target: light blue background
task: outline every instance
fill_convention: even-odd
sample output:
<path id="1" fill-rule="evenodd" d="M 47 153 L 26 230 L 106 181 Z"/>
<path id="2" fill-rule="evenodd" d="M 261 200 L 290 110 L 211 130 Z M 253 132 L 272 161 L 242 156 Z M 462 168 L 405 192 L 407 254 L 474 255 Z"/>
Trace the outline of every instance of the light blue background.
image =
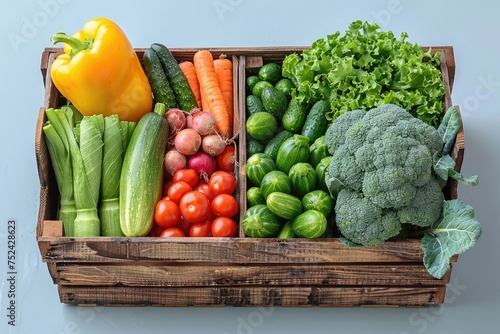
<path id="1" fill-rule="evenodd" d="M 3 1 L 0 6 L 0 62 L 2 87 L 0 91 L 0 192 L 0 280 L 2 300 L 0 312 L 0 333 L 38 333 L 42 334 L 87 333 L 304 333 L 312 332 L 381 333 L 385 334 L 498 332 L 499 301 L 500 293 L 498 257 L 500 250 L 498 218 L 499 214 L 500 120 L 498 114 L 500 86 L 499 53 L 500 9 L 495 1 L 378 0 L 374 1 L 253 1 L 247 0 L 159 1 L 145 0 L 130 2 L 55 0 L 25 0 L 21 1 Z M 34 149 L 35 123 L 44 92 L 40 70 L 40 57 L 44 47 L 50 47 L 50 36 L 59 31 L 72 33 L 80 29 L 86 20 L 100 16 L 111 18 L 121 26 L 135 47 L 147 47 L 153 42 L 160 42 L 170 47 L 239 46 L 308 46 L 315 40 L 337 31 L 344 31 L 351 22 L 358 19 L 379 22 L 383 29 L 409 33 L 409 40 L 424 45 L 450 45 L 454 46 L 457 71 L 452 98 L 462 109 L 466 140 L 466 154 L 462 170 L 465 175 L 478 174 L 481 182 L 476 188 L 459 188 L 460 198 L 475 207 L 477 219 L 483 224 L 483 236 L 475 247 L 462 255 L 454 269 L 445 305 L 420 309 L 403 308 L 389 309 L 343 308 L 151 308 L 80 308 L 60 304 L 56 287 L 52 282 L 46 266 L 41 260 L 35 237 L 35 226 L 37 221 L 39 188 Z M 15 328 L 7 325 L 6 226 L 9 219 L 17 220 L 17 260 L 18 272 Z"/>

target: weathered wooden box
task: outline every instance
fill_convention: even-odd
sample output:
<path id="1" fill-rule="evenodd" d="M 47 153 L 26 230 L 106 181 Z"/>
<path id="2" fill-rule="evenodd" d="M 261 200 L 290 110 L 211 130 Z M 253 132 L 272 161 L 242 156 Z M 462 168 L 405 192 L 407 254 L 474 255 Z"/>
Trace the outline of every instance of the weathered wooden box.
<path id="1" fill-rule="evenodd" d="M 42 257 L 58 290 L 60 301 L 67 304 L 120 306 L 127 305 L 175 306 L 315 306 L 421 306 L 443 303 L 452 269 L 441 279 L 434 279 L 427 271 L 422 262 L 423 255 L 419 240 L 393 240 L 376 247 L 347 248 L 337 239 L 262 239 L 246 238 L 241 230 L 236 238 L 112 238 L 108 237 L 86 238 L 63 237 L 62 222 L 57 220 L 58 200 L 59 195 L 41 128 L 45 119 L 45 108 L 61 106 L 65 101 L 51 82 L 48 69 L 61 49 L 49 48 L 43 52 L 41 68 L 46 90 L 44 105 L 40 110 L 36 133 L 36 153 L 40 182 L 40 203 L 37 227 L 37 240 Z M 281 61 L 288 53 L 300 51 L 304 48 L 275 47 L 269 48 L 232 48 L 210 49 L 216 56 L 223 53 L 233 59 L 234 69 L 235 109 L 240 115 L 233 126 L 238 130 L 238 196 L 240 204 L 241 217 L 246 206 L 244 163 L 246 158 L 244 126 L 245 102 L 245 74 L 259 64 L 271 61 Z M 451 105 L 450 95 L 455 71 L 453 49 L 449 47 L 432 47 L 442 52 L 442 75 L 447 90 L 446 107 Z M 455 144 L 453 155 L 459 171 L 463 160 L 464 140 L 462 128 Z M 170 49 L 178 60 L 192 58 L 196 49 Z M 450 181 L 446 189 L 447 198 L 457 198 L 457 184 Z M 137 49 L 137 53 L 142 56 L 144 49 Z M 458 260 L 454 256 L 452 264 Z"/>

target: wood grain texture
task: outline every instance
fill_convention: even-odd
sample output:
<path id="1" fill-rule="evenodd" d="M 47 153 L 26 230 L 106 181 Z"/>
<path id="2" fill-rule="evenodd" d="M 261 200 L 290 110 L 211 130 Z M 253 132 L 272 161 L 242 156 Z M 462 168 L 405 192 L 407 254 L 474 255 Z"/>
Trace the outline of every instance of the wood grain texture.
<path id="1" fill-rule="evenodd" d="M 370 306 L 420 306 L 444 303 L 445 291 L 445 286 L 425 287 L 414 286 L 408 287 L 386 287 L 382 286 L 346 287 L 216 287 L 205 288 L 191 287 L 168 288 L 146 287 L 135 288 L 121 287 L 100 287 L 64 286 L 58 287 L 61 302 L 78 305 L 130 305 L 182 307 L 189 306 L 280 306 L 297 307 L 314 306 L 337 307 Z"/>

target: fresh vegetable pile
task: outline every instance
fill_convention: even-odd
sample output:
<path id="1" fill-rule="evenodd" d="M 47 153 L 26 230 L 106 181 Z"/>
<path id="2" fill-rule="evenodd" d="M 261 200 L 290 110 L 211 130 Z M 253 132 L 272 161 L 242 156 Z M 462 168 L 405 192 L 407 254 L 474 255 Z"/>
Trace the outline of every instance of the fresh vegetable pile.
<path id="1" fill-rule="evenodd" d="M 152 44 L 143 54 L 143 67 L 125 35 L 115 23 L 106 19 L 89 20 L 82 31 L 71 36 L 61 33 L 54 35 L 53 43 L 63 42 L 65 52 L 54 61 L 50 73 L 55 85 L 68 102 L 68 106 L 46 110 L 47 120 L 43 129 L 61 195 L 59 217 L 63 222 L 65 236 L 119 236 L 136 237 L 150 234 L 156 236 L 205 236 L 232 237 L 236 235 L 237 226 L 234 218 L 238 212 L 238 203 L 235 198 L 236 180 L 234 173 L 236 144 L 233 139 L 233 73 L 232 62 L 224 57 L 215 60 L 207 49 L 196 52 L 192 61 L 177 62 L 167 47 L 159 43 Z"/>
<path id="2" fill-rule="evenodd" d="M 354 22 L 342 38 L 338 32 L 314 43 L 300 54 L 287 55 L 282 64 L 267 63 L 246 78 L 247 91 L 246 102 L 247 158 L 245 169 L 247 178 L 247 209 L 241 222 L 244 233 L 249 237 L 306 238 L 337 237 L 348 246 L 375 246 L 392 238 L 421 238 L 425 265 L 431 274 L 440 279 L 448 270 L 450 257 L 471 248 L 481 235 L 481 227 L 474 217 L 473 209 L 459 200 L 445 200 L 443 189 L 450 177 L 465 185 L 477 185 L 477 176 L 466 178 L 456 171 L 450 153 L 461 124 L 459 112 L 454 106 L 445 112 L 443 102 L 444 88 L 439 67 L 439 53 L 424 52 L 420 46 L 406 42 L 406 33 L 397 41 L 391 32 L 382 32 L 376 24 Z M 277 85 L 287 80 L 286 86 Z"/>

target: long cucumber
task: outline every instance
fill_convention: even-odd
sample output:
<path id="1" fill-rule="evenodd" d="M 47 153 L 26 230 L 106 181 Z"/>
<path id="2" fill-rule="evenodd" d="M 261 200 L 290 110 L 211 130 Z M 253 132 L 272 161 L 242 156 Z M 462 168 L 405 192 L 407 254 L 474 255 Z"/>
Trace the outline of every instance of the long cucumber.
<path id="1" fill-rule="evenodd" d="M 120 225 L 125 237 L 138 237 L 147 235 L 152 227 L 153 223 L 155 206 L 161 195 L 163 168 L 162 164 L 164 157 L 166 145 L 169 134 L 169 127 L 165 117 L 166 107 L 163 103 L 156 103 L 154 111 L 144 115 L 134 129 L 124 156 L 120 180 Z"/>

